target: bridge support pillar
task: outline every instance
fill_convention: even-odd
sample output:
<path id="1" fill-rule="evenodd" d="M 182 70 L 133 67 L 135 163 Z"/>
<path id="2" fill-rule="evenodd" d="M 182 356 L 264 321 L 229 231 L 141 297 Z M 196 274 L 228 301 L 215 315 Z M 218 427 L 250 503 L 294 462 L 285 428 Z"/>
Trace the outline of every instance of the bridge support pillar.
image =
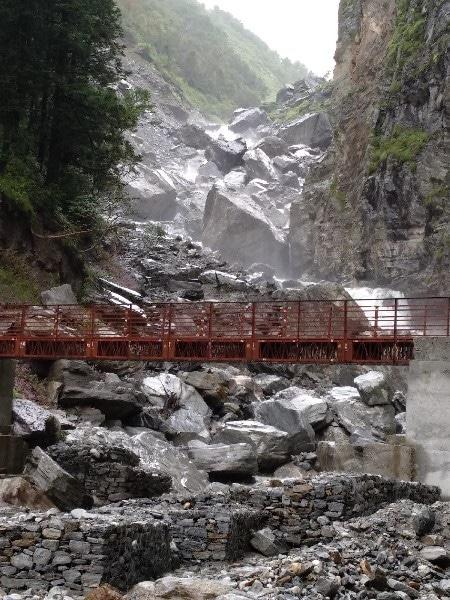
<path id="1" fill-rule="evenodd" d="M 13 393 L 15 380 L 15 361 L 8 359 L 0 359 L 0 474 L 16 474 L 22 472 L 25 455 L 25 445 L 22 438 L 15 436 L 11 434 Z"/>
<path id="2" fill-rule="evenodd" d="M 407 440 L 416 448 L 416 479 L 424 483 L 438 485 L 442 490 L 443 498 L 450 499 L 450 340 L 446 338 L 415 338 L 415 359 L 410 364 L 408 376 L 407 423 Z"/>

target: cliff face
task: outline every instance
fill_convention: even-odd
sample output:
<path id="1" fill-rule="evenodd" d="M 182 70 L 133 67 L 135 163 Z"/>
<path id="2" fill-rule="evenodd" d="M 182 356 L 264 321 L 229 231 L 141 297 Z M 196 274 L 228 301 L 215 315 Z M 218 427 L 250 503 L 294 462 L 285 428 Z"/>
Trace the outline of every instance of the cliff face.
<path id="1" fill-rule="evenodd" d="M 450 2 L 431 0 L 341 0 L 339 32 L 333 97 L 335 132 L 334 143 L 324 161 L 313 169 L 306 182 L 303 197 L 293 205 L 291 219 L 291 252 L 293 268 L 327 277 L 336 275 L 388 284 L 394 283 L 406 289 L 445 291 L 450 289 L 449 270 L 450 242 L 449 219 L 449 152 L 450 74 L 448 53 Z"/>

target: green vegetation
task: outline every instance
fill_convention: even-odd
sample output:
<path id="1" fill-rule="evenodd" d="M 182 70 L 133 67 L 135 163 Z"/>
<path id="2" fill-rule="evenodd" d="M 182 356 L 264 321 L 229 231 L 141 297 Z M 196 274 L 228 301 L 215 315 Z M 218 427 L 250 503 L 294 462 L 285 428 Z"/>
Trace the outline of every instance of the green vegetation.
<path id="1" fill-rule="evenodd" d="M 23 2 L 3 0 L 0 4 L 0 196 L 3 211 L 27 223 L 30 229 L 51 234 L 77 249 L 81 239 L 90 244 L 97 239 L 103 223 L 101 215 L 104 206 L 120 200 L 122 175 L 131 169 L 138 159 L 125 136 L 126 131 L 134 127 L 142 110 L 148 106 L 148 97 L 138 91 L 119 97 L 114 86 L 124 75 L 120 62 L 123 47 L 117 41 L 122 34 L 119 11 L 112 0 L 27 0 Z M 4 283 L 8 281 L 11 271 L 3 267 L 2 276 Z M 27 295 L 25 287 L 17 290 L 19 298 Z"/>
<path id="2" fill-rule="evenodd" d="M 414 8 L 411 8 L 411 0 L 397 0 L 397 15 L 395 28 L 388 49 L 387 59 L 388 71 L 393 75 L 393 80 L 391 89 L 394 93 L 401 88 L 401 83 L 411 68 L 417 69 L 417 60 L 425 44 L 425 34 L 426 18 L 422 12 L 420 4 Z"/>
<path id="3" fill-rule="evenodd" d="M 448 204 L 448 200 L 450 195 L 450 190 L 448 186 L 444 184 L 433 187 L 431 191 L 424 199 L 424 205 L 430 209 L 434 211 L 439 210 L 444 210 L 445 206 Z"/>
<path id="4" fill-rule="evenodd" d="M 429 140 L 429 136 L 424 130 L 404 128 L 400 126 L 396 126 L 390 137 L 374 136 L 372 140 L 371 155 L 371 159 L 369 167 L 369 172 L 374 173 L 382 163 L 389 159 L 393 159 L 399 163 L 414 163 L 417 156 L 423 149 Z"/>
<path id="5" fill-rule="evenodd" d="M 283 60 L 255 35 L 245 29 L 241 23 L 228 14 L 217 9 L 208 12 L 197 0 L 117 0 L 122 11 L 124 27 L 128 37 L 135 42 L 144 57 L 155 65 L 164 76 L 178 87 L 187 100 L 207 114 L 228 117 L 233 110 L 240 106 L 260 105 L 262 101 L 270 99 L 286 83 L 300 78 L 308 72 L 302 64 Z"/>
<path id="6" fill-rule="evenodd" d="M 336 178 L 334 178 L 331 184 L 330 188 L 330 192 L 333 198 L 338 202 L 339 206 L 343 209 L 346 207 L 347 203 L 347 198 L 346 194 L 339 189 L 339 186 Z"/>
<path id="7" fill-rule="evenodd" d="M 317 87 L 310 97 L 301 101 L 297 104 L 292 106 L 277 107 L 276 104 L 268 108 L 268 112 L 271 118 L 277 123 L 283 124 L 291 122 L 309 113 L 320 112 L 325 112 L 330 110 L 332 106 L 332 94 L 333 84 L 331 81 L 327 81 Z"/>
<path id="8" fill-rule="evenodd" d="M 51 287 L 54 283 L 52 276 L 38 278 L 30 263 L 30 258 L 10 250 L 2 250 L 0 257 L 0 302 L 6 303 L 11 302 L 27 303 L 40 301 L 40 291 L 46 287 Z"/>

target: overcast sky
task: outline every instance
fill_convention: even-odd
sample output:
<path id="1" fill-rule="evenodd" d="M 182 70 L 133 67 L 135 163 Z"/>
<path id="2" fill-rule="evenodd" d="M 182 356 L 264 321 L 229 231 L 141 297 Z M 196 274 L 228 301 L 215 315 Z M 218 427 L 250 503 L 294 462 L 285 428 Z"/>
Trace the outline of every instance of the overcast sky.
<path id="1" fill-rule="evenodd" d="M 337 16 L 339 0 L 200 0 L 209 8 L 217 6 L 231 13 L 236 17 L 249 29 L 255 33 L 282 56 L 286 56 L 293 60 L 299 60 L 315 73 L 322 75 L 334 68 L 333 58 L 337 36 Z"/>

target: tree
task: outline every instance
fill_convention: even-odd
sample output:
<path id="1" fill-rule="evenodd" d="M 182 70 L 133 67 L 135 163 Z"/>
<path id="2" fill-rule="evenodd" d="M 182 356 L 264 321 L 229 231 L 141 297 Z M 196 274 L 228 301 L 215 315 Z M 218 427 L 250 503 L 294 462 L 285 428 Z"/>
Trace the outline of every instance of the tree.
<path id="1" fill-rule="evenodd" d="M 95 229 L 99 222 L 102 202 L 118 195 L 123 175 L 134 166 L 138 158 L 126 137 L 126 131 L 135 127 L 140 114 L 148 105 L 147 95 L 140 91 L 118 94 L 116 85 L 125 75 L 121 63 L 123 50 L 118 40 L 122 34 L 120 11 L 112 0 L 3 0 L 0 4 L 0 192 L 5 205 L 11 210 L 26 215 L 32 225 L 38 224 L 48 230 Z"/>

